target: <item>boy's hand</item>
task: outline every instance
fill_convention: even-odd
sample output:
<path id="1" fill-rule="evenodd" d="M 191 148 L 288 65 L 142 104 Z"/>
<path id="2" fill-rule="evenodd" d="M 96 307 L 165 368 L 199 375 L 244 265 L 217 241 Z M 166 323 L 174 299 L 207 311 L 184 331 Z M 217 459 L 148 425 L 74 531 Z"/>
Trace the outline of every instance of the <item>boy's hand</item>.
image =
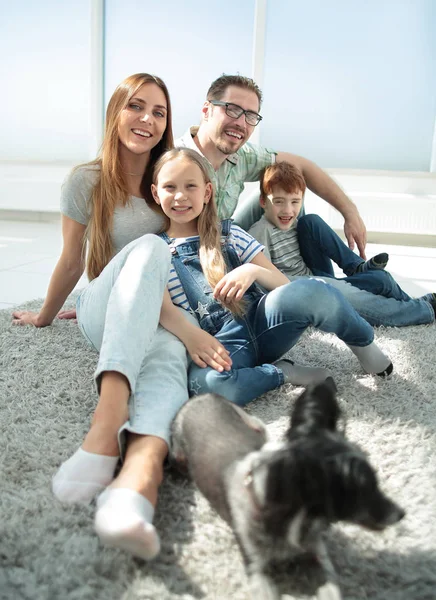
<path id="1" fill-rule="evenodd" d="M 208 333 L 196 327 L 191 329 L 188 335 L 183 335 L 183 342 L 187 350 L 195 364 L 202 368 L 209 366 L 219 372 L 230 371 L 232 363 L 229 353 L 221 343 Z"/>
<path id="2" fill-rule="evenodd" d="M 250 263 L 240 266 L 226 274 L 218 283 L 215 287 L 213 295 L 216 300 L 231 300 L 229 299 L 241 300 L 244 294 L 256 279 L 256 266 Z"/>

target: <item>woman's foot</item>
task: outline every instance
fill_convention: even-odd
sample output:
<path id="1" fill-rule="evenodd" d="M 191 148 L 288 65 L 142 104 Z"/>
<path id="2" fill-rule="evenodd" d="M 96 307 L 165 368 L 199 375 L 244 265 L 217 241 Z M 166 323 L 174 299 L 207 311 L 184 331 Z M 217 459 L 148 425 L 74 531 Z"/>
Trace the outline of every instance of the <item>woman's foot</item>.
<path id="1" fill-rule="evenodd" d="M 160 552 L 160 540 L 157 532 L 152 523 L 154 512 L 154 507 L 149 500 L 137 492 L 127 488 L 113 488 L 109 487 L 98 498 L 94 524 L 97 535 L 104 545 L 121 549 L 145 560 L 153 559 Z"/>
<path id="2" fill-rule="evenodd" d="M 63 503 L 68 504 L 80 503 L 87 504 L 91 502 L 95 496 L 101 492 L 112 482 L 119 458 L 118 456 L 108 456 L 89 452 L 80 447 L 72 457 L 62 464 L 52 480 L 52 489 L 53 493 L 58 500 Z"/>
<path id="3" fill-rule="evenodd" d="M 92 421 L 91 427 L 84 440 L 82 446 L 72 457 L 62 464 L 52 480 L 52 489 L 54 494 L 61 502 L 69 504 L 76 503 L 89 503 L 98 494 L 113 481 L 114 475 L 119 459 L 119 452 L 117 435 L 120 428 L 128 418 L 127 404 L 130 392 L 128 383 L 126 378 L 118 372 L 108 371 L 101 374 L 100 397 Z"/>
<path id="4" fill-rule="evenodd" d="M 89 431 L 86 435 L 82 444 L 82 448 L 87 452 L 98 455 L 110 456 L 114 457 L 119 455 L 118 434 L 119 429 L 126 421 L 120 419 L 116 424 L 114 423 L 105 424 L 94 420 Z"/>
<path id="5" fill-rule="evenodd" d="M 163 478 L 163 464 L 168 452 L 168 445 L 166 441 L 156 436 L 129 433 L 127 437 L 127 449 L 122 468 L 116 479 L 112 483 L 98 498 L 95 519 L 95 529 L 102 543 L 106 545 L 119 548 L 146 560 L 152 559 L 159 553 L 160 547 L 159 537 L 152 523 L 154 512 L 154 507 L 157 502 L 158 490 Z"/>

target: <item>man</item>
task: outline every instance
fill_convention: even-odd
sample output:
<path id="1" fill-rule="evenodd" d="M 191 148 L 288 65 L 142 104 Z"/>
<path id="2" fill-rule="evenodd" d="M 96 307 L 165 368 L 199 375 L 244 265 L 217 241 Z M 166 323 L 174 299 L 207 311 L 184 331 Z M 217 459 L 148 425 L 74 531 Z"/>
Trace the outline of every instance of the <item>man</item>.
<path id="1" fill-rule="evenodd" d="M 207 94 L 207 99 L 202 108 L 202 120 L 199 127 L 193 127 L 181 138 L 176 141 L 176 146 L 183 146 L 198 150 L 211 164 L 211 176 L 215 184 L 217 205 L 220 218 L 229 218 L 233 215 L 245 182 L 258 181 L 262 169 L 276 161 L 285 161 L 295 165 L 301 170 L 307 183 L 308 188 L 336 208 L 344 217 L 344 230 L 350 249 L 357 245 L 361 257 L 365 259 L 366 229 L 357 208 L 334 181 L 314 163 L 300 156 L 284 152 L 278 152 L 248 143 L 249 138 L 262 118 L 259 114 L 262 98 L 262 91 L 252 79 L 239 75 L 223 75 L 212 83 Z M 235 221 L 247 230 L 253 223 L 253 207 L 249 205 L 239 212 Z M 258 198 L 253 204 L 258 209 Z M 260 218 L 261 212 L 255 214 Z"/>
<path id="2" fill-rule="evenodd" d="M 220 219 L 234 217 L 237 223 L 247 231 L 262 214 L 258 196 L 253 200 L 257 210 L 257 219 L 252 217 L 256 212 L 251 205 L 235 212 L 245 182 L 259 181 L 264 168 L 277 161 L 289 162 L 299 168 L 303 175 L 308 188 L 335 207 L 344 217 L 344 230 L 350 249 L 356 244 L 361 257 L 365 260 L 366 229 L 356 207 L 333 180 L 314 163 L 300 156 L 259 147 L 247 142 L 262 118 L 259 114 L 262 98 L 261 90 L 252 79 L 238 75 L 223 75 L 212 83 L 207 94 L 207 99 L 202 108 L 202 120 L 199 127 L 191 127 L 189 131 L 175 142 L 175 146 L 192 148 L 203 155 L 209 162 L 211 178 L 215 185 L 217 206 Z M 422 306 L 414 324 L 434 322 L 436 307 L 434 294 L 429 294 L 417 300 L 410 299 L 398 300 L 392 292 L 392 286 L 398 286 L 387 273 L 379 271 L 378 275 L 381 279 L 380 284 L 383 289 L 373 293 L 357 288 L 344 281 L 329 278 L 328 283 L 339 290 L 363 318 L 373 325 L 396 326 L 411 325 L 404 302 L 419 302 Z"/>

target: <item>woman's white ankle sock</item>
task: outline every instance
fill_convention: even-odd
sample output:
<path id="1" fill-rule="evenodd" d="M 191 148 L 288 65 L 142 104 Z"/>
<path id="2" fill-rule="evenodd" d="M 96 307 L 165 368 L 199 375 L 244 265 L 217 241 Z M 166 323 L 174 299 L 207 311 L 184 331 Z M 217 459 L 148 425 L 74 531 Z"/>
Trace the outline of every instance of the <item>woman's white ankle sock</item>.
<path id="1" fill-rule="evenodd" d="M 311 367 L 299 365 L 288 359 L 281 359 L 273 364 L 283 372 L 285 383 L 297 386 L 307 386 L 311 384 L 316 384 L 325 381 L 328 377 L 332 377 L 332 374 L 326 369 L 318 367 Z"/>
<path id="2" fill-rule="evenodd" d="M 145 560 L 149 560 L 155 557 L 160 551 L 160 540 L 156 530 L 152 523 L 154 512 L 154 508 L 150 501 L 136 491 L 125 488 L 108 488 L 97 498 L 97 508 L 94 527 L 102 543 L 108 546 L 119 548 Z"/>
<path id="3" fill-rule="evenodd" d="M 393 370 L 393 366 L 391 361 L 380 349 L 373 341 L 371 344 L 363 347 L 353 346 L 349 345 L 349 347 L 358 359 L 361 365 L 366 372 L 372 374 L 376 374 L 382 377 L 389 376 Z"/>
<path id="4" fill-rule="evenodd" d="M 118 463 L 119 457 L 107 456 L 91 453 L 79 448 L 72 457 L 62 464 L 52 480 L 52 490 L 57 499 L 66 504 L 81 503 L 88 503 L 92 501 L 94 497 L 111 483 Z"/>

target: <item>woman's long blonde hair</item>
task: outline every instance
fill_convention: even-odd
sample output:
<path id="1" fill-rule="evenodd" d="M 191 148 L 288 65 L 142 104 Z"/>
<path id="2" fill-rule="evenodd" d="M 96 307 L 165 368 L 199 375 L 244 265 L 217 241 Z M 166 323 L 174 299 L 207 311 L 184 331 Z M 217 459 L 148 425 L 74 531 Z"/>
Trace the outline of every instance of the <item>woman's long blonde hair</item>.
<path id="1" fill-rule="evenodd" d="M 203 272 L 212 290 L 226 273 L 227 269 L 221 248 L 221 225 L 219 221 L 215 201 L 215 194 L 212 184 L 212 195 L 209 201 L 204 207 L 197 221 L 198 234 L 200 239 L 199 257 Z M 205 183 L 211 183 L 208 164 L 204 158 L 196 151 L 186 148 L 174 148 L 164 153 L 155 164 L 153 175 L 153 183 L 156 187 L 160 170 L 164 165 L 174 160 L 184 160 L 189 161 L 197 165 L 202 173 Z M 240 316 L 244 313 L 245 305 L 245 300 L 237 301 L 233 299 L 228 301 L 220 301 L 224 306 L 233 313 Z M 166 220 L 164 230 L 169 229 L 170 219 L 161 211 Z"/>
<path id="2" fill-rule="evenodd" d="M 99 166 L 100 170 L 99 178 L 93 190 L 91 201 L 91 217 L 87 228 L 88 252 L 86 265 L 88 278 L 91 280 L 97 277 L 112 258 L 113 252 L 111 237 L 113 218 L 115 207 L 120 204 L 124 206 L 128 203 L 130 194 L 120 160 L 118 128 L 121 113 L 142 85 L 149 83 L 154 83 L 163 91 L 167 104 L 167 123 L 165 131 L 159 143 L 151 150 L 149 162 L 143 176 L 140 187 L 141 193 L 149 205 L 154 208 L 155 204 L 151 195 L 151 187 L 153 167 L 162 153 L 173 147 L 172 119 L 170 98 L 166 85 L 159 77 L 145 73 L 138 73 L 128 77 L 117 87 L 110 100 L 106 112 L 105 133 L 99 157 L 85 166 Z"/>

